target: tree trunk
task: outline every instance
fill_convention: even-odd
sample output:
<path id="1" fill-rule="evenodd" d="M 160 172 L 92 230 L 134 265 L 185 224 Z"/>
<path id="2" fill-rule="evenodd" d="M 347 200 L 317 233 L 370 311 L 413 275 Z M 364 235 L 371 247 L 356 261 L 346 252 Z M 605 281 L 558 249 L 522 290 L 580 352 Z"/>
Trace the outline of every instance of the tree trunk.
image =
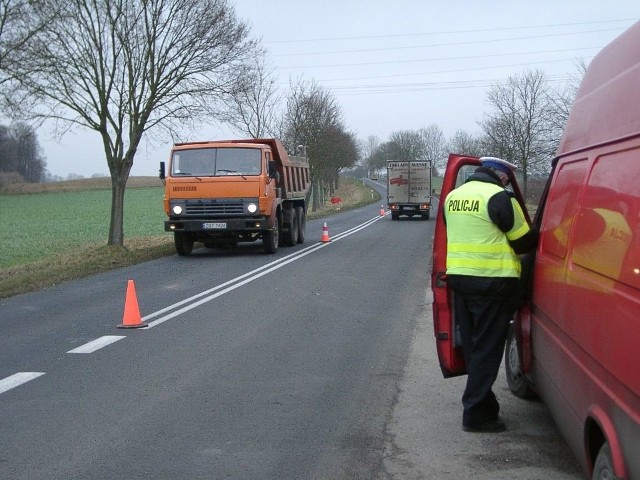
<path id="1" fill-rule="evenodd" d="M 111 215 L 108 241 L 108 245 L 121 246 L 123 245 L 124 235 L 123 227 L 124 199 L 125 189 L 128 178 L 128 171 L 116 173 L 112 172 L 111 178 L 112 188 Z"/>

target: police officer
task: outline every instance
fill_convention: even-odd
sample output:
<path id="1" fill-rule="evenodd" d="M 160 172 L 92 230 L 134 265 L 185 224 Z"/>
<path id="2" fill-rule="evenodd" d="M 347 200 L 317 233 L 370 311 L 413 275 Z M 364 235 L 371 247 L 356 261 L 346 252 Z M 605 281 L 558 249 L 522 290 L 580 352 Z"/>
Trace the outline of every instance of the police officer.
<path id="1" fill-rule="evenodd" d="M 482 157 L 481 164 L 465 183 L 449 193 L 445 200 L 444 211 L 447 230 L 447 281 L 453 292 L 454 317 L 459 328 L 468 375 L 462 399 L 463 407 L 463 430 L 470 432 L 501 432 L 507 428 L 499 418 L 499 404 L 492 390 L 501 362 L 510 321 L 517 305 L 514 299 L 521 269 L 519 255 L 535 248 L 536 236 L 513 194 L 505 188 L 510 182 L 509 173 L 517 169 L 512 163 L 493 157 Z"/>

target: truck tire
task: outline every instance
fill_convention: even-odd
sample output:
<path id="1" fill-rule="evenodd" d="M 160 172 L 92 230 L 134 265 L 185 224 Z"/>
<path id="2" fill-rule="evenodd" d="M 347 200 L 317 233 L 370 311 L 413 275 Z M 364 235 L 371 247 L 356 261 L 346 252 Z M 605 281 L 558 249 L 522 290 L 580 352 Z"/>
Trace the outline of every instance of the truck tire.
<path id="1" fill-rule="evenodd" d="M 426 213 L 422 214 L 422 219 L 425 220 L 429 220 L 430 218 L 430 213 L 428 210 Z"/>
<path id="2" fill-rule="evenodd" d="M 263 248 L 266 253 L 273 254 L 277 252 L 279 241 L 279 224 L 276 216 L 272 228 L 264 232 L 262 241 L 263 243 Z"/>
<path id="3" fill-rule="evenodd" d="M 400 215 L 399 212 L 392 212 L 391 216 L 392 220 L 399 220 Z"/>
<path id="4" fill-rule="evenodd" d="M 306 216 L 305 211 L 303 207 L 296 207 L 295 214 L 298 220 L 298 234 L 297 243 L 303 244 L 305 240 L 306 230 Z"/>
<path id="5" fill-rule="evenodd" d="M 183 232 L 174 232 L 174 241 L 177 253 L 181 256 L 187 256 L 191 255 L 193 249 L 194 241 L 190 234 Z"/>
<path id="6" fill-rule="evenodd" d="M 517 397 L 525 399 L 529 399 L 536 398 L 536 394 L 525 375 L 522 372 L 514 325 L 512 323 L 509 330 L 505 347 L 505 369 L 508 386 L 511 392 Z"/>
<path id="7" fill-rule="evenodd" d="M 285 245 L 289 246 L 293 246 L 298 242 L 299 228 L 297 213 L 294 210 L 291 214 L 291 221 L 289 224 L 287 229 L 284 233 L 284 239 Z"/>

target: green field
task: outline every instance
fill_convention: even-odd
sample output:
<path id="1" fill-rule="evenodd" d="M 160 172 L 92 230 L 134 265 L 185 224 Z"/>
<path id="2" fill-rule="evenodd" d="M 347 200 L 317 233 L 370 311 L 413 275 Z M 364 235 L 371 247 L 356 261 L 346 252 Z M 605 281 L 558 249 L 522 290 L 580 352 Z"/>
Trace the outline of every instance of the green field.
<path id="1" fill-rule="evenodd" d="M 75 180 L 49 184 L 16 184 L 2 187 L 0 197 L 0 221 L 4 227 L 0 233 L 0 298 L 28 292 L 74 279 L 174 254 L 175 250 L 172 233 L 164 232 L 163 187 L 156 177 L 131 177 L 125 195 L 124 220 L 124 246 L 107 246 L 110 216 L 111 194 L 109 178 Z M 360 182 L 344 180 L 335 194 L 344 199 L 338 208 L 330 203 L 313 214 L 309 211 L 309 217 L 328 215 L 379 200 L 379 196 L 372 196 L 371 191 Z"/>
<path id="2" fill-rule="evenodd" d="M 108 237 L 111 201 L 111 189 L 106 189 L 21 195 L 0 195 L 0 223 L 3 227 L 0 233 L 0 269 L 29 263 L 60 254 L 88 244 L 105 245 Z M 130 238 L 166 235 L 169 242 L 172 238 L 169 233 L 165 233 L 163 227 L 165 216 L 162 208 L 163 192 L 162 187 L 149 187 L 145 188 L 127 188 L 125 195 L 124 222 L 124 238 Z"/>

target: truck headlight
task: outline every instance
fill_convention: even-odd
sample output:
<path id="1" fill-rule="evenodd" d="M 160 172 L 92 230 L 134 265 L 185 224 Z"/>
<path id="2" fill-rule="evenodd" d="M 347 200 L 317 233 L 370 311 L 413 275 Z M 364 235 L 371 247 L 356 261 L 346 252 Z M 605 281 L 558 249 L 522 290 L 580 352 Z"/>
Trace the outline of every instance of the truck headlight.
<path id="1" fill-rule="evenodd" d="M 174 205 L 173 208 L 173 213 L 177 215 L 180 215 L 183 211 L 183 207 L 180 205 Z"/>
<path id="2" fill-rule="evenodd" d="M 251 203 L 247 205 L 247 209 L 250 213 L 254 213 L 256 212 L 258 208 L 256 204 L 255 203 Z"/>

